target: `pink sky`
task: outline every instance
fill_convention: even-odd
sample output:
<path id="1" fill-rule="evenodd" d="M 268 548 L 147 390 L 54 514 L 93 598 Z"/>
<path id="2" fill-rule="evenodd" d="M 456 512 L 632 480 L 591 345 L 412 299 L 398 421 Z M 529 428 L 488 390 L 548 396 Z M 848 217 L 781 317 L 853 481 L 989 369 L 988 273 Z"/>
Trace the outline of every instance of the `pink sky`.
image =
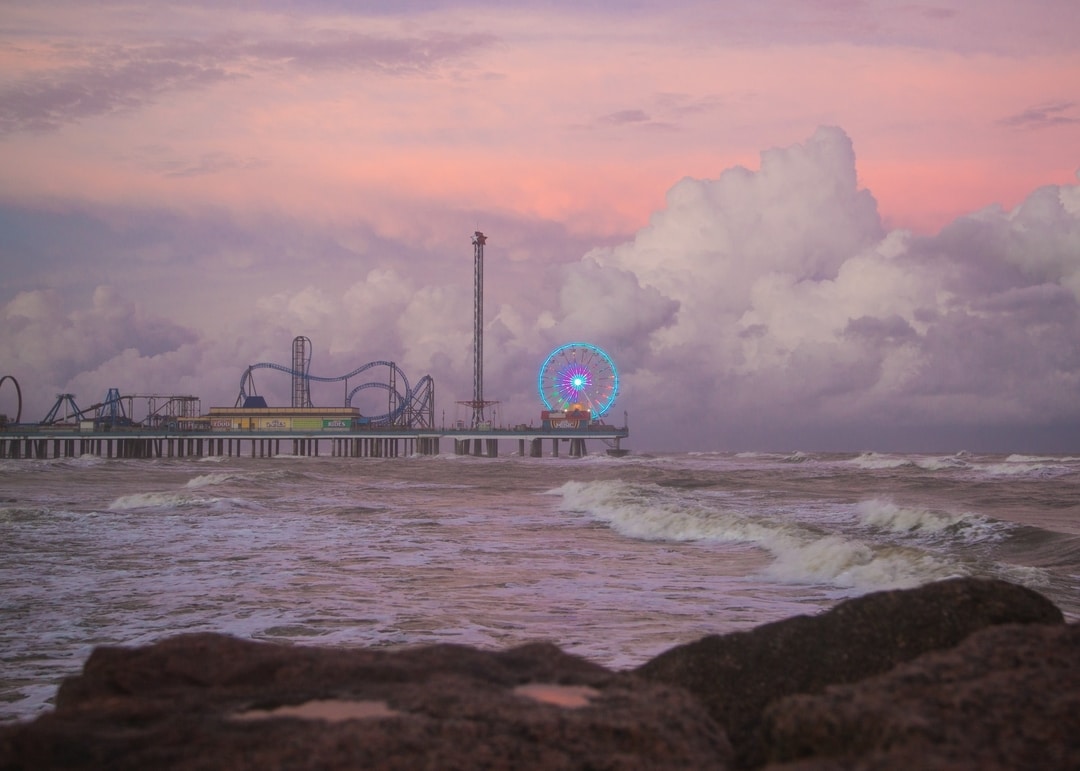
<path id="1" fill-rule="evenodd" d="M 1071 183 L 1080 160 L 1080 106 L 1075 105 L 1080 49 L 1040 38 L 1040 31 L 1078 22 L 1074 3 L 989 4 L 978 10 L 940 5 L 827 3 L 788 22 L 712 10 L 746 4 L 643 6 L 633 12 L 494 10 L 457 4 L 423 12 L 367 16 L 254 3 L 230 11 L 149 5 L 140 13 L 113 10 L 77 13 L 78 5 L 14 4 L 0 61 L 9 87 L 57 76 L 80 88 L 80 74 L 108 95 L 109 107 L 65 117 L 64 106 L 50 105 L 53 131 L 11 131 L 0 148 L 5 171 L 0 194 L 17 199 L 64 195 L 116 202 L 177 199 L 243 208 L 306 210 L 314 216 L 354 217 L 358 207 L 383 207 L 388 222 L 418 199 L 555 220 L 606 233 L 627 233 L 645 224 L 669 186 L 684 176 L 711 176 L 734 164 L 755 165 L 759 150 L 796 141 L 818 125 L 841 125 L 856 143 L 861 183 L 875 193 L 887 223 L 930 232 L 961 214 L 995 203 L 1012 207 L 1037 185 Z M 358 53 L 384 37 L 404 45 L 401 61 L 369 66 Z M 140 78 L 136 69 L 176 60 L 202 71 Z M 446 37 L 444 60 L 430 51 Z M 863 29 L 880 28 L 881 43 Z"/>
<path id="2" fill-rule="evenodd" d="M 874 195 L 883 229 L 931 237 L 961 216 L 995 205 L 1011 211 L 1042 185 L 1074 186 L 1080 162 L 1080 6 L 1067 0 L 911 3 L 875 2 L 628 2 L 617 12 L 603 3 L 481 3 L 419 2 L 354 4 L 280 1 L 223 4 L 11 2 L 0 13 L 0 197 L 10 222 L 58 216 L 55 234 L 93 222 L 129 251 L 124 263 L 104 243 L 61 255 L 30 231 L 3 241 L 0 303 L 13 303 L 22 292 L 49 292 L 89 314 L 95 285 L 105 286 L 207 345 L 222 322 L 245 323 L 245 308 L 221 308 L 241 288 L 264 308 L 293 291 L 332 304 L 336 287 L 319 282 L 338 270 L 351 286 L 383 267 L 410 281 L 411 301 L 453 281 L 468 286 L 467 272 L 457 268 L 428 286 L 415 271 L 468 247 L 467 235 L 478 227 L 488 231 L 495 254 L 519 266 L 491 279 L 501 293 L 491 312 L 536 334 L 560 321 L 560 311 L 511 294 L 514 284 L 580 259 L 593 248 L 629 243 L 665 209 L 668 193 L 684 178 L 714 180 L 736 165 L 759 170 L 761 152 L 803 143 L 821 126 L 837 126 L 853 143 L 859 186 Z M 64 367 L 38 363 L 44 393 L 81 382 L 71 361 Z M 292 227 L 272 242 L 283 254 L 273 263 L 258 242 L 271 222 Z M 315 237 L 335 244 L 315 265 L 298 253 Z M 99 373 L 121 351 L 105 348 L 81 364 Z M 249 361 L 272 354 L 269 339 L 233 354 Z M 312 316 L 281 322 L 282 352 L 295 326 L 319 323 Z M 187 239 L 162 222 L 203 222 Z M 424 346 L 406 338 L 404 320 L 386 345 Z M 27 348 L 48 343 L 24 337 L 17 356 L 31 362 Z M 467 298 L 444 299 L 446 312 L 470 305 Z M 145 352 L 133 377 L 153 371 Z M 150 286 L 158 299 L 149 307 L 139 298 Z M 366 257 L 333 262 L 333 250 Z M 322 346 L 345 352 L 351 343 L 340 340 Z M 223 317 L 208 324 L 207 306 Z M 214 226 L 232 233 L 213 240 Z"/>

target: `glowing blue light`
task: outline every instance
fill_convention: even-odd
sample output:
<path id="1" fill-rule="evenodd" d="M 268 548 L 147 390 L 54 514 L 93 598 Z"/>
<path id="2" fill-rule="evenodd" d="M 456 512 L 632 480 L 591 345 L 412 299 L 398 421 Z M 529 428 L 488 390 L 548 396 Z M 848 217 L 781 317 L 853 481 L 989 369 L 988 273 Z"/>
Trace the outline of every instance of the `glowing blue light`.
<path id="1" fill-rule="evenodd" d="M 612 407 L 618 390 L 618 374 L 614 364 L 605 352 L 590 343 L 569 343 L 554 350 L 541 367 L 538 380 L 538 391 L 547 410 L 559 410 L 582 408 L 590 411 L 594 419 L 603 415 Z"/>

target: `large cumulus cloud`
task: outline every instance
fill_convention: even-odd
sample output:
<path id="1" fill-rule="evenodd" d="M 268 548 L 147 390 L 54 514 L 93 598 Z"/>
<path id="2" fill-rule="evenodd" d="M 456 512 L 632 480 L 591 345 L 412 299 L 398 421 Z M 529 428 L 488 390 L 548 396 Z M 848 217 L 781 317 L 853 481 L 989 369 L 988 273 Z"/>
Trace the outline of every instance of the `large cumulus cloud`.
<path id="1" fill-rule="evenodd" d="M 715 180 L 683 180 L 668 193 L 667 206 L 629 244 L 594 251 L 589 258 L 613 269 L 628 270 L 680 306 L 676 324 L 654 329 L 642 379 L 649 387 L 636 393 L 637 424 L 669 446 L 769 446 L 813 443 L 820 447 L 916 445 L 915 430 L 923 430 L 924 444 L 962 444 L 996 432 L 996 446 L 1006 448 L 1011 434 L 1041 427 L 1048 435 L 1080 420 L 1079 213 L 1077 187 L 1038 189 L 1013 212 L 992 208 L 964 217 L 930 238 L 883 230 L 871 194 L 858 188 L 853 144 L 839 128 L 821 128 L 804 144 L 763 152 L 760 170 L 730 169 Z"/>

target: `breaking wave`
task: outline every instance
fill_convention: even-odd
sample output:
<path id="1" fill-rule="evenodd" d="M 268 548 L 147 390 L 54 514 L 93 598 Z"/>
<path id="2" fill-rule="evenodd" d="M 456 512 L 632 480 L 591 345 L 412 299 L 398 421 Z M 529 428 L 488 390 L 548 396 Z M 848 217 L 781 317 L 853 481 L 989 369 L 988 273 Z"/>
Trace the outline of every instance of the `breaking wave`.
<path id="1" fill-rule="evenodd" d="M 186 483 L 186 488 L 193 489 L 223 484 L 232 481 L 250 478 L 250 474 L 239 473 L 235 472 L 215 472 L 194 477 Z"/>
<path id="2" fill-rule="evenodd" d="M 993 462 L 982 464 L 980 470 L 992 476 L 1011 476 L 1050 477 L 1073 473 L 1076 471 L 1074 458 L 1053 458 L 1036 456 L 1016 455 L 1010 455 L 1000 462 Z"/>
<path id="3" fill-rule="evenodd" d="M 698 541 L 707 543 L 752 545 L 767 551 L 774 560 L 765 573 L 773 579 L 791 583 L 824 583 L 837 587 L 864 590 L 906 587 L 967 573 L 964 567 L 912 544 L 897 544 L 889 540 L 872 540 L 853 534 L 826 530 L 819 526 L 810 526 L 779 514 L 768 515 L 714 507 L 703 503 L 689 504 L 685 496 L 671 497 L 659 486 L 608 480 L 589 482 L 568 482 L 551 492 L 562 496 L 564 510 L 579 512 L 605 523 L 624 537 L 647 540 Z M 896 526 L 914 516 L 925 527 L 949 527 L 949 523 L 936 521 L 929 513 L 922 517 L 894 511 L 890 520 L 888 506 L 876 506 L 870 517 Z"/>
<path id="4" fill-rule="evenodd" d="M 106 508 L 110 511 L 127 511 L 145 509 L 165 510 L 191 508 L 204 508 L 218 510 L 260 508 L 255 502 L 245 499 L 207 496 L 183 492 L 145 492 L 121 496 L 110 503 Z"/>
<path id="5" fill-rule="evenodd" d="M 999 539 L 1004 536 L 1007 526 L 980 515 L 965 512 L 957 513 L 900 505 L 885 499 L 874 498 L 859 502 L 855 507 L 862 525 L 893 533 L 918 536 L 934 536 L 945 534 L 952 538 L 958 537 L 969 542 Z"/>

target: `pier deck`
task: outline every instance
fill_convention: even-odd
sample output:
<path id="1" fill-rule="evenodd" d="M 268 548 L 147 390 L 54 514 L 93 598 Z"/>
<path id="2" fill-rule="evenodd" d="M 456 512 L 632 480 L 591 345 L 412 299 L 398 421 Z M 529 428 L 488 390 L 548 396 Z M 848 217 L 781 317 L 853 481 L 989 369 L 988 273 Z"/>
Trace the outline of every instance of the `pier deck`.
<path id="1" fill-rule="evenodd" d="M 273 457 L 281 455 L 375 458 L 441 454 L 442 439 L 452 439 L 454 454 L 484 457 L 498 457 L 500 441 L 517 440 L 517 455 L 523 457 L 541 457 L 546 443 L 551 457 L 558 457 L 563 444 L 569 457 L 581 457 L 588 454 L 586 443 L 591 440 L 605 444 L 608 454 L 621 455 L 626 453 L 619 443 L 630 435 L 627 427 L 592 426 L 586 429 L 493 428 L 489 429 L 411 429 L 390 427 L 347 431 L 218 431 L 172 432 L 123 428 L 113 431 L 81 431 L 76 428 L 66 429 L 10 426 L 0 433 L 0 458 L 15 459 L 67 458 L 88 455 L 109 458 L 165 458 L 222 456 L 235 457 Z"/>

